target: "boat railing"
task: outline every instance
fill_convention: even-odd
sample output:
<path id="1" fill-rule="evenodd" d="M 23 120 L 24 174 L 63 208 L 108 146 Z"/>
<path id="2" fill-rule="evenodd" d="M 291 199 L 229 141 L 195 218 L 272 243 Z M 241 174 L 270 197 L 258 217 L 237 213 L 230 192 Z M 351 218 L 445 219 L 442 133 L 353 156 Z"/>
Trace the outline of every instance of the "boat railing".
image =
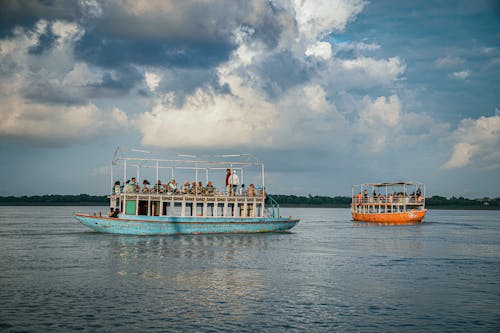
<path id="1" fill-rule="evenodd" d="M 268 207 L 266 207 L 266 212 L 269 217 L 275 218 L 280 216 L 280 209 L 279 205 L 275 199 L 272 196 L 268 195 L 270 206 Z"/>
<path id="2" fill-rule="evenodd" d="M 393 197 L 391 196 L 387 197 L 383 196 L 374 196 L 362 197 L 352 196 L 352 203 L 355 204 L 411 204 L 415 204 L 420 205 L 424 204 L 425 198 L 422 196 L 397 196 Z"/>

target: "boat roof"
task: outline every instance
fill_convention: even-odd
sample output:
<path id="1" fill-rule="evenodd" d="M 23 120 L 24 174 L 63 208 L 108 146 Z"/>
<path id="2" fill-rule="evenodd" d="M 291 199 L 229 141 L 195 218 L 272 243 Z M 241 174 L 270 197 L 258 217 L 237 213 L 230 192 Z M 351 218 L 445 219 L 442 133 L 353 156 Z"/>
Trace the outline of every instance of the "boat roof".
<path id="1" fill-rule="evenodd" d="M 357 185 L 353 185 L 353 187 L 366 187 L 370 186 L 375 187 L 397 186 L 413 185 L 416 186 L 424 186 L 424 183 L 416 181 L 400 181 L 396 182 L 391 182 L 371 183 L 365 183 Z"/>
<path id="2" fill-rule="evenodd" d="M 180 169 L 190 169 L 194 167 L 201 169 L 212 169 L 233 168 L 235 167 L 239 169 L 251 166 L 263 166 L 263 162 L 259 160 L 251 154 L 246 153 L 236 154 L 229 154 L 201 155 L 174 153 L 157 152 L 138 149 L 130 149 L 118 147 L 113 157 L 112 164 L 115 165 L 126 163 L 130 166 L 147 167 L 173 168 Z"/>

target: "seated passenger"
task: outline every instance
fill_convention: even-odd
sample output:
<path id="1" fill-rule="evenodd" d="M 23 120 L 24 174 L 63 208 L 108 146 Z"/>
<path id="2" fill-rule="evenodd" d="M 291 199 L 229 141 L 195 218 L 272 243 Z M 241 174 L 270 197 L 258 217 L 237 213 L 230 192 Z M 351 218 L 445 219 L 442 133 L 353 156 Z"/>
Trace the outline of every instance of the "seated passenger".
<path id="1" fill-rule="evenodd" d="M 127 180 L 124 186 L 124 192 L 127 193 L 131 193 L 132 191 L 132 187 L 130 185 L 130 180 Z"/>
<path id="2" fill-rule="evenodd" d="M 240 189 L 239 190 L 238 194 L 241 196 L 243 196 L 247 195 L 245 187 L 245 184 L 242 184 Z"/>
<path id="3" fill-rule="evenodd" d="M 173 194 L 175 194 L 179 193 L 179 188 L 178 190 L 177 184 L 175 180 L 176 179 L 172 179 L 169 183 L 168 185 L 169 191 L 170 192 Z"/>
<path id="4" fill-rule="evenodd" d="M 119 212 L 120 212 L 118 208 L 115 208 L 115 209 L 111 217 L 115 218 L 118 217 Z"/>
<path id="5" fill-rule="evenodd" d="M 151 190 L 149 181 L 145 180 L 144 179 L 142 186 L 142 193 L 149 193 Z"/>
<path id="6" fill-rule="evenodd" d="M 185 194 L 189 194 L 191 190 L 190 185 L 188 181 L 186 181 L 183 186 L 182 189 L 182 193 Z"/>
<path id="7" fill-rule="evenodd" d="M 213 195 L 215 190 L 211 181 L 208 181 L 207 186 L 205 188 L 205 194 L 208 195 Z"/>
<path id="8" fill-rule="evenodd" d="M 250 184 L 249 188 L 247 192 L 247 195 L 252 197 L 256 195 L 255 187 L 254 184 Z"/>
<path id="9" fill-rule="evenodd" d="M 196 189 L 197 187 L 196 182 L 193 181 L 190 188 L 190 194 L 194 194 L 192 195 L 196 194 Z"/>
<path id="10" fill-rule="evenodd" d="M 164 187 L 161 182 L 161 180 L 158 180 L 156 184 L 155 184 L 153 188 L 156 193 L 164 193 Z"/>
<path id="11" fill-rule="evenodd" d="M 202 195 L 204 193 L 204 189 L 203 185 L 201 181 L 199 181 L 197 185 L 196 190 L 197 195 Z"/>
<path id="12" fill-rule="evenodd" d="M 108 217 L 112 217 L 114 213 L 114 208 L 110 208 L 110 209 L 107 215 Z"/>
<path id="13" fill-rule="evenodd" d="M 130 187 L 131 185 L 131 192 L 139 192 L 139 185 L 136 181 L 136 178 L 134 177 L 132 177 L 130 182 L 129 185 Z"/>

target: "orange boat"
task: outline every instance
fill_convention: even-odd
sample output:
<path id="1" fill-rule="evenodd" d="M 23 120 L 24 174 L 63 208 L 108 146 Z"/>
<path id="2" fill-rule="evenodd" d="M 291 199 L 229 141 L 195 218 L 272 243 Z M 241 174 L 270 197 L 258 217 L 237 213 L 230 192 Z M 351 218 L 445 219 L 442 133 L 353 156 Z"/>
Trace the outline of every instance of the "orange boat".
<path id="1" fill-rule="evenodd" d="M 421 222 L 427 212 L 425 208 L 425 184 L 414 181 L 404 181 L 400 182 L 380 183 L 354 185 L 352 188 L 352 197 L 351 210 L 353 221 L 359 221 L 392 224 L 402 224 L 417 223 Z"/>

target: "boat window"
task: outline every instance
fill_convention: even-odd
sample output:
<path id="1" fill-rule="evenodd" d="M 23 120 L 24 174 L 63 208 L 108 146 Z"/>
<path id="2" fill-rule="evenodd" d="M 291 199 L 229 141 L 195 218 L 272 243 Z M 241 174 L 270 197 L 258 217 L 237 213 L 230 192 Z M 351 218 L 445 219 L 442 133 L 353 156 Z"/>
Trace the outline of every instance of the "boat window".
<path id="1" fill-rule="evenodd" d="M 218 203 L 217 206 L 216 212 L 216 216 L 223 216 L 224 212 L 224 204 L 222 203 Z"/>
<path id="2" fill-rule="evenodd" d="M 138 215 L 147 215 L 148 205 L 148 201 L 139 201 L 139 204 Z"/>
<path id="3" fill-rule="evenodd" d="M 196 206 L 196 216 L 202 216 L 204 215 L 203 210 L 203 203 L 197 203 Z"/>

